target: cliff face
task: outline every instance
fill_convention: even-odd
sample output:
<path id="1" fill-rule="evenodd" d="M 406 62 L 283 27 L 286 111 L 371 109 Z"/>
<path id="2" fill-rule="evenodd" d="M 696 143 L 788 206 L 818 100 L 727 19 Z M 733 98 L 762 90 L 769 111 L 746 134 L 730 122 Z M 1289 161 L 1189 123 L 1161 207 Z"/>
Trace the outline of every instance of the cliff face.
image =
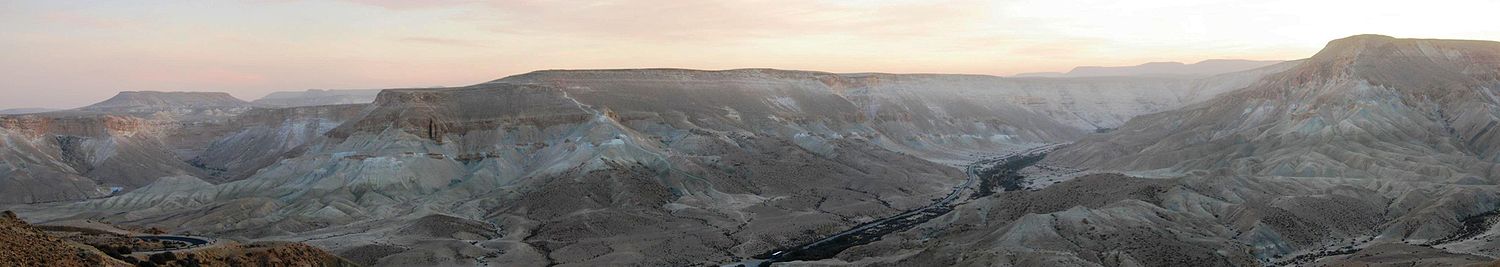
<path id="1" fill-rule="evenodd" d="M 930 81 L 923 77 L 875 74 L 844 75 L 812 72 L 764 70 L 701 71 L 679 70 L 605 70 L 540 72 L 502 79 L 503 83 L 539 85 L 558 88 L 583 105 L 597 107 L 603 114 L 625 120 L 657 120 L 673 128 L 701 128 L 712 131 L 764 133 L 790 137 L 813 151 L 826 151 L 828 142 L 845 137 L 857 137 L 890 150 L 931 158 L 940 158 L 1029 142 L 1051 142 L 1073 138 L 1083 132 L 1019 105 L 1004 101 L 1004 96 L 991 95 L 983 84 L 943 84 L 944 80 Z"/>
<path id="2" fill-rule="evenodd" d="M 96 116 L 58 117 L 34 115 L 0 117 L 0 127 L 18 133 L 32 136 L 50 134 L 97 137 L 113 135 L 159 134 L 164 123 L 155 122 L 144 119 L 126 116 L 114 116 L 108 115 Z"/>
<path id="3" fill-rule="evenodd" d="M 1299 66 L 1271 76 L 1246 89 L 1230 92 L 1204 103 L 1136 119 L 1110 134 L 1089 137 L 1052 155 L 1050 161 L 1104 169 L 1198 171 L 1250 175 L 1340 177 L 1492 184 L 1500 139 L 1490 129 L 1497 123 L 1500 64 L 1500 44 L 1492 42 L 1402 39 L 1379 36 L 1357 36 L 1330 42 L 1327 48 Z"/>
<path id="4" fill-rule="evenodd" d="M 73 200 L 108 196 L 116 190 L 128 191 L 147 185 L 162 177 L 187 175 L 213 181 L 223 181 L 240 179 L 280 158 L 303 143 L 318 138 L 346 119 L 360 114 L 364 106 L 332 106 L 303 108 L 238 110 L 233 114 L 215 114 L 215 107 L 175 109 L 183 114 L 214 114 L 206 117 L 179 117 L 127 112 L 121 113 L 72 111 L 24 115 L 0 116 L 0 160 L 0 172 L 6 179 L 0 180 L 0 190 L 7 193 L 0 197 L 0 203 L 28 203 Z"/>
<path id="5" fill-rule="evenodd" d="M 6 141 L 0 145 L 0 160 L 7 164 L 0 170 L 8 179 L 0 180 L 6 194 L 0 198 L 0 202 L 16 203 L 41 202 L 107 196 L 112 187 L 135 188 L 149 183 L 162 176 L 199 174 L 196 169 L 177 159 L 159 138 L 162 131 L 161 123 L 133 117 L 111 116 L 54 117 L 29 115 L 0 118 L 0 138 Z"/>
<path id="6" fill-rule="evenodd" d="M 195 146 L 203 151 L 186 160 L 193 165 L 204 170 L 206 175 L 203 179 L 220 183 L 243 179 L 283 158 L 294 156 L 296 151 L 304 145 L 322 138 L 336 127 L 363 114 L 368 105 L 330 105 L 289 108 L 259 108 L 231 118 L 223 124 L 233 128 L 218 133 L 204 135 L 212 138 Z"/>
<path id="7" fill-rule="evenodd" d="M 551 126 L 584 122 L 591 119 L 590 113 L 581 110 L 578 104 L 567 98 L 562 90 L 537 86 L 517 86 L 502 84 L 449 89 L 393 89 L 382 92 L 375 102 L 376 108 L 353 123 L 342 126 L 330 135 L 336 137 L 344 137 L 363 132 L 379 131 L 392 128 L 437 141 L 449 134 L 462 136 L 471 131 L 495 129 L 499 127 L 523 127 L 546 128 Z"/>
<path id="8" fill-rule="evenodd" d="M 1018 125 L 1025 119 L 1044 118 L 1082 131 L 1073 133 L 1047 128 L 1037 128 L 1035 132 L 1049 132 L 1056 135 L 1045 138 L 1070 140 L 1079 133 L 1117 127 L 1131 117 L 1168 110 L 1206 99 L 1222 92 L 1245 87 L 1262 76 L 1294 66 L 1297 62 L 1288 62 L 1253 70 L 1200 78 L 1102 77 L 1092 78 L 1010 78 L 976 75 L 907 74 L 843 74 L 755 69 L 720 71 L 702 71 L 670 69 L 554 71 L 541 71 L 504 78 L 495 82 L 552 84 L 566 88 L 594 88 L 606 96 L 611 89 L 621 92 L 637 92 L 636 87 L 646 87 L 643 92 L 663 92 L 689 87 L 688 95 L 669 95 L 667 99 L 681 100 L 694 94 L 724 90 L 725 87 L 756 88 L 759 92 L 747 97 L 765 97 L 777 91 L 836 97 L 859 110 L 856 115 L 872 120 L 882 116 L 914 115 L 916 119 L 948 118 L 966 119 L 983 118 L 1014 120 L 1003 123 Z M 772 102 L 785 103 L 787 99 L 767 99 Z M 929 106 L 908 106 L 918 104 Z"/>

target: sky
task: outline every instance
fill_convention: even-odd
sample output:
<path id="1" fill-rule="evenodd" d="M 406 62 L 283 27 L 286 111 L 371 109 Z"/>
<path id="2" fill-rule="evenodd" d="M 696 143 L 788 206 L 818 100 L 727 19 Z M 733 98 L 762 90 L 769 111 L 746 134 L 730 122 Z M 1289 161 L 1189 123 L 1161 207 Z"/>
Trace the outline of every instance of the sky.
<path id="1" fill-rule="evenodd" d="M 360 89 L 470 85 L 535 70 L 662 67 L 704 69 L 769 68 L 845 72 L 1005 74 L 1066 71 L 1076 66 L 1121 66 L 1160 61 L 1195 62 L 1207 59 L 1295 59 L 1308 57 L 1332 39 L 1368 33 L 1414 38 L 1500 40 L 1500 29 L 1491 22 L 1500 2 L 1487 0 L 1372 1 L 1262 0 L 1253 1 L 953 0 L 687 0 L 589 1 L 513 0 L 499 1 L 443 0 L 47 1 L 0 1 L 0 109 L 27 107 L 73 108 L 100 101 L 122 90 L 222 91 L 250 101 L 273 91 L 317 89 Z"/>

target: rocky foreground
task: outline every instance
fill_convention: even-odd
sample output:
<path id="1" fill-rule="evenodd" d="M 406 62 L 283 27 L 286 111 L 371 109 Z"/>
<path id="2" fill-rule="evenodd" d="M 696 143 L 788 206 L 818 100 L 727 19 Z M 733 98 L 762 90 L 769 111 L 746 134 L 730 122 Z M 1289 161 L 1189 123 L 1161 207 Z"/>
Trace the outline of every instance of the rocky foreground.
<path id="1" fill-rule="evenodd" d="M 110 257 L 99 251 L 89 246 L 65 240 L 61 238 L 49 235 L 32 227 L 24 221 L 20 220 L 13 212 L 5 211 L 0 216 L 0 248 L 0 263 L 13 266 L 132 266 L 127 263 Z"/>
<path id="2" fill-rule="evenodd" d="M 0 248 L 0 265 L 11 266 L 329 266 L 356 266 L 351 263 L 320 249 L 303 244 L 293 243 L 264 243 L 242 244 L 231 242 L 190 250 L 159 252 L 132 252 L 161 250 L 160 243 L 146 242 L 104 230 L 78 227 L 36 227 L 18 218 L 13 212 L 5 211 L 0 216 Z"/>

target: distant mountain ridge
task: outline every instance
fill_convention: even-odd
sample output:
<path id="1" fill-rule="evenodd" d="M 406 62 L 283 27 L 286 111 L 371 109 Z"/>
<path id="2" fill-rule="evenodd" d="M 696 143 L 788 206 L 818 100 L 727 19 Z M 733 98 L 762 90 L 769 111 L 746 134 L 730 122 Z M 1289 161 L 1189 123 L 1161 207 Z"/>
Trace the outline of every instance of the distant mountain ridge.
<path id="1" fill-rule="evenodd" d="M 901 266 L 1010 264 L 1030 266 L 1280 266 L 1343 261 L 1391 261 L 1389 256 L 1422 257 L 1420 264 L 1453 266 L 1494 261 L 1500 254 L 1494 222 L 1500 213 L 1500 132 L 1500 42 L 1410 39 L 1363 35 L 1337 40 L 1315 56 L 1217 75 L 1192 74 L 1237 62 L 1151 63 L 1130 67 L 1074 70 L 1095 77 L 1000 77 L 981 75 L 842 73 L 766 69 L 704 70 L 670 69 L 544 70 L 465 87 L 380 90 L 369 103 L 281 108 L 258 102 L 245 108 L 173 108 L 214 102 L 195 96 L 162 97 L 193 103 L 130 99 L 118 101 L 128 107 L 168 108 L 147 113 L 65 112 L 0 117 L 0 178 L 0 204 L 15 203 L 19 213 L 40 221 L 87 220 L 158 226 L 218 237 L 306 242 L 361 263 L 380 266 L 488 264 L 492 266 L 609 265 L 674 266 L 721 264 L 787 248 L 925 205 L 966 181 L 1009 178 L 963 170 L 963 163 L 1040 145 L 1063 144 L 1013 179 L 1026 187 L 964 197 L 943 214 L 808 265 Z M 370 92 L 311 91 L 275 93 L 261 100 L 312 104 Z M 1166 76 L 1163 70 L 1197 68 Z"/>
<path id="2" fill-rule="evenodd" d="M 59 109 L 45 108 L 12 108 L 10 109 L 0 109 L 0 115 L 12 115 L 27 114 L 48 112 L 60 110 Z"/>
<path id="3" fill-rule="evenodd" d="M 77 110 L 90 111 L 110 111 L 184 108 L 237 108 L 250 107 L 250 103 L 236 98 L 225 92 L 173 92 L 151 91 L 124 91 L 111 98 L 101 102 L 80 108 Z"/>
<path id="4" fill-rule="evenodd" d="M 1252 60 L 1230 59 L 1211 59 L 1192 64 L 1187 64 L 1179 62 L 1152 62 L 1134 66 L 1105 67 L 1101 66 L 1079 66 L 1066 73 L 1050 72 L 1023 73 L 1015 75 L 1015 77 L 1092 77 L 1125 76 L 1181 77 L 1209 76 L 1227 73 L 1249 70 L 1268 66 L 1283 62 L 1279 60 Z"/>
<path id="5" fill-rule="evenodd" d="M 257 105 L 277 107 L 289 107 L 312 106 L 331 105 L 354 104 L 368 104 L 373 102 L 382 89 L 367 89 L 333 90 L 310 89 L 303 91 L 282 91 L 274 92 L 252 102 Z"/>
<path id="6" fill-rule="evenodd" d="M 685 114 L 724 114 L 747 122 L 767 119 L 763 115 L 746 115 L 749 111 L 767 109 L 792 113 L 787 117 L 805 121 L 811 109 L 837 106 L 849 113 L 827 118 L 848 123 L 867 123 L 871 121 L 908 122 L 915 116 L 928 129 L 960 119 L 975 123 L 1008 125 L 999 129 L 968 129 L 972 123 L 951 130 L 967 134 L 919 136 L 881 141 L 891 149 L 947 157 L 954 151 L 972 148 L 934 149 L 930 146 L 971 142 L 1060 141 L 1077 139 L 1082 133 L 1116 127 L 1132 116 L 1168 110 L 1246 85 L 1264 75 L 1282 70 L 1285 66 L 1203 78 L 1111 77 L 1065 79 L 1010 78 L 980 75 L 853 73 L 760 69 L 710 71 L 678 69 L 594 70 L 549 70 L 517 75 L 480 85 L 516 83 L 549 85 L 550 90 L 582 90 L 569 95 L 619 109 L 622 101 L 668 89 L 706 95 L 728 84 L 761 96 L 751 99 L 716 99 L 733 105 L 705 105 L 698 100 L 664 101 L 645 99 L 649 105 L 691 107 Z M 394 95 L 413 90 L 442 92 L 459 88 L 383 90 L 315 90 L 278 92 L 249 104 L 224 93 L 174 92 L 126 92 L 84 108 L 40 114 L 1 116 L 0 138 L 14 138 L 14 145 L 0 146 L 0 150 L 13 148 L 14 158 L 0 154 L 0 162 L 39 166 L 11 176 L 36 178 L 9 188 L 39 192 L 35 196 L 15 194 L 19 198 L 0 198 L 0 202 L 33 202 L 96 197 L 108 194 L 108 187 L 121 187 L 126 193 L 165 176 L 187 175 L 214 183 L 241 180 L 270 165 L 349 120 L 359 118 L 382 91 Z M 495 127 L 467 119 L 449 121 L 432 119 L 407 122 L 414 133 L 429 135 L 475 127 Z M 37 190 L 44 180 L 73 180 L 51 190 Z M 48 155 L 52 158 L 95 154 L 99 156 L 57 161 L 28 155 Z M 392 109 L 394 118 L 411 118 L 418 110 Z M 801 106 L 808 94 L 823 97 L 820 104 Z M 450 104 L 483 97 L 468 95 L 446 100 Z M 382 128 L 389 118 L 380 118 L 364 126 Z M 539 109 L 511 111 L 515 114 L 539 113 Z M 498 105 L 500 99 L 467 106 Z M 443 116 L 467 114 L 471 111 L 448 111 Z M 594 100 L 584 99 L 596 94 L 614 94 Z M 151 162 L 148 169 L 131 163 Z M 856 113 L 846 105 L 863 105 Z M 499 110 L 494 107 L 473 112 Z"/>

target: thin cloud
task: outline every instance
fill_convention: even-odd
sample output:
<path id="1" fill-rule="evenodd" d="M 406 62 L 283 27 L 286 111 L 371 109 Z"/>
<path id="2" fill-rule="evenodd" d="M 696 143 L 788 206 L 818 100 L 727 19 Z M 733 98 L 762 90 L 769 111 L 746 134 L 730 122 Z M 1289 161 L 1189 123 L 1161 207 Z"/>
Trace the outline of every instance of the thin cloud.
<path id="1" fill-rule="evenodd" d="M 476 48 L 484 48 L 493 47 L 478 41 L 446 38 L 428 37 L 406 37 L 404 38 L 399 38 L 398 41 L 425 44 L 457 47 Z"/>
<path id="2" fill-rule="evenodd" d="M 40 18 L 47 22 L 75 27 L 102 29 L 133 27 L 139 24 L 135 21 L 113 17 L 70 11 L 55 11 L 41 14 Z"/>
<path id="3" fill-rule="evenodd" d="M 842 72 L 906 72 L 1004 74 L 1043 71 L 1064 71 L 1078 65 L 1132 65 L 1152 61 L 1192 62 L 1210 58 L 1293 59 L 1310 55 L 1331 39 L 1367 32 L 1394 36 L 1455 39 L 1500 39 L 1500 30 L 1470 21 L 1500 7 L 1500 1 L 1463 0 L 1442 5 L 1406 5 L 1398 2 L 1265 0 L 1261 1 L 1211 0 L 1190 3 L 1166 0 L 1119 1 L 1097 0 L 594 0 L 445 0 L 423 1 L 379 0 L 231 0 L 196 4 L 162 4 L 56 1 L 0 1 L 0 78 L 0 95 L 18 95 L 24 87 L 31 99 L 0 99 L 0 106 L 27 105 L 78 106 L 120 90 L 216 90 L 251 96 L 271 91 L 304 88 L 365 88 L 469 84 L 539 69 L 678 67 L 704 69 L 764 67 Z"/>
<path id="4" fill-rule="evenodd" d="M 782 39 L 812 36 L 850 36 L 869 39 L 908 38 L 959 33 L 974 30 L 969 27 L 982 18 L 983 2 L 967 0 L 891 4 L 872 6 L 833 4 L 827 2 L 791 0 L 731 1 L 714 0 L 702 1 L 649 0 L 641 1 L 610 1 L 587 4 L 559 1 L 522 0 L 490 2 L 487 9 L 468 13 L 457 18 L 466 23 L 474 23 L 499 34 L 554 35 L 662 42 L 734 42 L 762 39 Z"/>
<path id="5" fill-rule="evenodd" d="M 441 8 L 466 5 L 476 3 L 481 1 L 461 0 L 343 0 L 345 1 L 358 4 L 376 6 L 389 9 L 398 10 L 420 9 Z"/>

